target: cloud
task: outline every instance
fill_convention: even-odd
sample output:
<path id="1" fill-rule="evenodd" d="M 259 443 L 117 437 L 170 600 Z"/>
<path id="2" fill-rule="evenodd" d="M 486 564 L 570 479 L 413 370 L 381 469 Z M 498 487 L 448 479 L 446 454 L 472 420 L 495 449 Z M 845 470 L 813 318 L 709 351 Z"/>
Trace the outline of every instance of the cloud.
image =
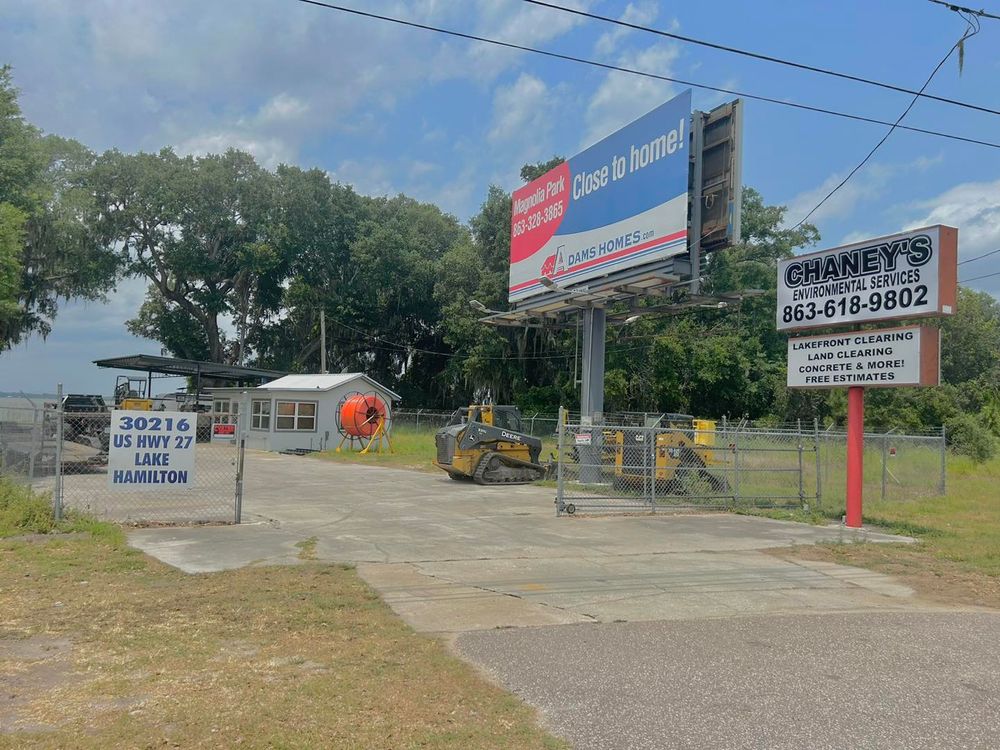
<path id="1" fill-rule="evenodd" d="M 53 327 L 54 331 L 69 333 L 75 338 L 93 331 L 102 331 L 112 335 L 125 332 L 125 322 L 135 316 L 144 301 L 149 282 L 144 278 L 127 278 L 118 281 L 114 290 L 109 294 L 106 302 L 92 302 L 84 300 L 72 300 L 61 304 Z"/>
<path id="2" fill-rule="evenodd" d="M 589 146 L 664 102 L 677 93 L 676 87 L 667 82 L 614 71 L 609 73 L 591 98 L 585 113 L 586 131 L 581 143 L 581 147 Z M 679 55 L 678 46 L 671 44 L 657 44 L 641 50 L 626 52 L 617 59 L 618 64 L 625 67 L 668 75 Z"/>
<path id="3" fill-rule="evenodd" d="M 958 184 L 935 196 L 892 208 L 890 222 L 870 231 L 860 230 L 850 232 L 837 244 L 848 244 L 899 231 L 940 224 L 958 227 L 959 233 L 959 276 L 960 280 L 993 273 L 998 270 L 998 255 L 976 261 L 968 262 L 993 250 L 1000 249 L 1000 180 L 989 182 L 971 182 Z M 987 291 L 1000 298 L 1000 275 L 971 282 L 967 286 Z M 925 161 L 920 157 L 909 164 L 910 168 L 919 170 Z"/>
<path id="4" fill-rule="evenodd" d="M 352 185 L 357 192 L 365 195 L 390 197 L 403 193 L 419 201 L 433 203 L 444 211 L 465 220 L 475 204 L 476 193 L 482 191 L 482 182 L 479 178 L 475 164 L 470 164 L 454 175 L 446 173 L 444 165 L 420 160 L 388 160 L 371 158 L 362 160 L 350 159 L 342 161 L 335 170 L 328 172 L 330 180 Z"/>
<path id="5" fill-rule="evenodd" d="M 853 214 L 859 207 L 872 205 L 885 196 L 892 181 L 908 174 L 923 173 L 944 162 L 944 155 L 940 153 L 934 156 L 920 155 L 907 162 L 891 164 L 871 162 L 856 173 L 812 214 L 809 221 L 814 224 L 828 220 L 844 218 Z M 791 226 L 798 222 L 849 174 L 845 171 L 831 174 L 821 184 L 801 192 L 786 202 L 785 226 Z M 843 242 L 850 242 L 872 236 L 859 230 L 848 235 Z M 865 213 L 865 218 L 870 220 L 871 211 Z"/>
<path id="6" fill-rule="evenodd" d="M 538 141 L 549 129 L 546 113 L 549 95 L 548 87 L 541 79 L 528 73 L 522 73 L 512 85 L 498 88 L 494 97 L 493 108 L 493 125 L 488 135 L 491 141 L 505 142 L 517 138 L 523 141 Z"/>
<path id="7" fill-rule="evenodd" d="M 394 195 L 400 192 L 400 188 L 394 184 L 394 171 L 389 163 L 378 159 L 348 159 L 341 162 L 336 169 L 329 172 L 331 180 L 351 185 L 358 192 L 364 195 L 375 196 L 387 196 Z"/>
<path id="8" fill-rule="evenodd" d="M 857 173 L 810 216 L 809 221 L 814 224 L 827 220 L 849 216 L 863 203 L 873 202 L 883 195 L 895 169 L 874 163 Z M 831 192 L 843 180 L 847 173 L 838 172 L 830 175 L 819 185 L 801 192 L 786 203 L 784 226 L 791 226 L 799 222 Z"/>
<path id="9" fill-rule="evenodd" d="M 575 15 L 539 6 L 529 5 L 518 0 L 486 0 L 475 5 L 479 9 L 476 32 L 480 35 L 529 47 L 544 47 L 546 43 L 563 35 L 583 23 L 584 19 Z M 469 48 L 470 72 L 485 78 L 493 78 L 513 64 L 519 63 L 526 53 L 520 53 L 492 45 L 477 44 Z M 592 0 L 565 0 L 560 4 L 580 10 L 589 10 L 594 4 Z"/>
<path id="10" fill-rule="evenodd" d="M 13 0 L 5 4 L 0 47 L 14 64 L 26 116 L 49 131 L 73 137 L 97 149 L 156 150 L 166 144 L 183 144 L 190 151 L 215 143 L 253 147 L 269 161 L 297 158 L 304 148 L 329 135 L 347 132 L 371 133 L 370 125 L 433 82 L 467 80 L 483 86 L 522 64 L 523 54 L 295 3 L 274 3 L 269 0 L 221 0 L 207 4 L 191 0 L 136 5 L 128 0 L 101 0 L 82 4 L 71 0 Z M 449 27 L 470 29 L 526 44 L 545 44 L 576 26 L 580 18 L 511 0 L 478 0 L 469 3 L 409 2 L 385 2 L 385 14 Z"/>
<path id="11" fill-rule="evenodd" d="M 265 138 L 255 137 L 247 131 L 232 130 L 197 134 L 177 144 L 176 151 L 183 155 L 191 154 L 197 156 L 223 152 L 231 148 L 249 152 L 261 165 L 272 170 L 280 164 L 295 161 L 295 149 L 281 138 Z"/>
<path id="12" fill-rule="evenodd" d="M 915 228 L 936 224 L 945 224 L 959 228 L 959 261 L 968 260 L 1000 248 L 1000 179 L 990 182 L 972 182 L 959 184 L 934 197 L 912 204 L 912 218 L 906 223 L 905 228 Z M 997 255 L 980 261 L 963 264 L 958 271 L 960 280 L 991 273 L 998 270 Z M 1000 297 L 1000 275 L 969 283 L 971 287 L 988 291 Z"/>
<path id="13" fill-rule="evenodd" d="M 264 123 L 285 122 L 298 120 L 309 111 L 310 105 L 302 100 L 285 92 L 281 92 L 268 101 L 261 109 L 256 119 Z"/>
<path id="14" fill-rule="evenodd" d="M 655 3 L 647 0 L 647 2 L 629 3 L 619 17 L 620 21 L 638 25 L 648 26 L 654 23 L 659 13 L 659 6 Z M 621 26 L 615 26 L 600 36 L 595 44 L 595 52 L 603 57 L 614 53 L 622 39 L 635 32 L 634 30 Z M 670 30 L 675 31 L 680 25 L 675 18 L 671 24 Z"/>

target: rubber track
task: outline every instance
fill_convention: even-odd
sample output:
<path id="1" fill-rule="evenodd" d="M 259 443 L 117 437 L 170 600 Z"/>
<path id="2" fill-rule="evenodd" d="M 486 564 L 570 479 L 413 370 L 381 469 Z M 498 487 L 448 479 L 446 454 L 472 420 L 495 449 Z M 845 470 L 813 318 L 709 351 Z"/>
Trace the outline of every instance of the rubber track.
<path id="1" fill-rule="evenodd" d="M 494 451 L 489 451 L 484 454 L 477 465 L 473 475 L 473 480 L 478 484 L 486 486 L 499 486 L 521 484 L 529 484 L 543 477 L 545 472 L 531 463 L 516 461 L 521 466 L 512 466 L 507 462 L 510 461 L 501 453 Z M 487 470 L 488 463 L 493 456 L 498 456 L 502 463 L 504 469 L 523 468 L 530 469 L 538 472 L 538 476 L 530 479 L 505 481 L 498 481 L 487 479 L 485 475 Z"/>

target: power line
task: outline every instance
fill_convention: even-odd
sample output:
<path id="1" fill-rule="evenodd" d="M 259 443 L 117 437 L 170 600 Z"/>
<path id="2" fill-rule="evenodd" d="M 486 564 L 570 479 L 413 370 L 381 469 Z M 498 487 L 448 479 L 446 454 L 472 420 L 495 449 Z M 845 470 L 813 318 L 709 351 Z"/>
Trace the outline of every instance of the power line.
<path id="1" fill-rule="evenodd" d="M 967 19 L 969 26 L 959 40 L 951 46 L 947 53 L 936 65 L 918 92 L 912 99 L 910 103 L 880 140 L 857 165 L 804 216 L 792 229 L 796 229 L 806 221 L 850 180 L 871 158 L 899 126 L 901 122 L 913 108 L 923 92 L 937 73 L 954 51 L 968 38 L 978 33 L 979 29 L 978 25 Z"/>
<path id="2" fill-rule="evenodd" d="M 383 342 L 400 348 L 392 348 L 375 344 L 365 345 L 371 348 L 399 354 L 410 352 L 418 352 L 436 355 L 459 361 L 466 361 L 472 359 L 478 359 L 486 361 L 502 361 L 506 360 L 525 361 L 543 361 L 566 360 L 579 356 L 574 352 L 560 354 L 523 356 L 513 355 L 495 357 L 443 352 L 414 348 L 388 342 Z M 615 354 L 646 350 L 650 345 L 611 349 L 608 349 L 608 354 Z M 625 340 L 653 339 L 664 335 L 663 332 L 646 336 L 629 337 Z M 332 340 L 346 344 L 358 343 L 354 340 L 335 337 Z M 379 337 L 371 337 L 380 340 Z"/>
<path id="3" fill-rule="evenodd" d="M 551 360 L 575 357 L 575 353 L 544 355 L 521 356 L 515 355 L 491 356 L 465 355 L 459 353 L 431 350 L 399 343 L 384 338 L 336 319 L 327 317 L 327 321 L 351 331 L 376 343 L 367 345 L 371 348 L 398 353 L 421 353 L 455 359 L 464 360 L 476 358 L 489 361 L 518 360 Z M 660 332 L 646 335 L 629 336 L 626 340 L 655 339 L 665 334 Z M 700 308 L 692 307 L 677 311 L 669 317 L 692 312 L 702 312 Z M 358 343 L 354 340 L 334 337 L 334 340 L 344 343 Z M 645 347 L 634 348 L 614 351 L 636 351 Z"/>
<path id="4" fill-rule="evenodd" d="M 960 284 L 966 284 L 970 282 L 993 277 L 1000 276 L 1000 271 L 964 279 L 959 281 Z"/>
<path id="5" fill-rule="evenodd" d="M 999 248 L 975 257 L 960 261 L 957 265 L 961 266 L 962 264 L 970 263 L 995 254 L 1000 253 L 1000 248 Z"/>
<path id="6" fill-rule="evenodd" d="M 942 0 L 928 0 L 930 2 L 944 6 L 950 10 L 959 13 L 964 13 L 980 17 L 991 18 L 989 19 L 1000 20 L 1000 16 L 995 15 L 988 13 L 983 9 L 977 10 L 958 5 Z"/>
<path id="7" fill-rule="evenodd" d="M 720 44 L 598 14 L 539 0 L 521 0 L 524 2 L 574 15 L 660 36 L 670 39 L 807 71 L 851 81 L 901 93 L 904 93 L 990 114 L 1000 115 L 1000 110 L 958 100 L 917 91 L 892 84 L 846 73 Z"/>
<path id="8" fill-rule="evenodd" d="M 559 359 L 575 356 L 571 354 L 519 356 L 514 355 L 502 356 L 477 357 L 473 355 L 464 355 L 453 352 L 445 352 L 410 346 L 389 340 L 337 320 L 327 317 L 328 321 L 354 332 L 375 342 L 371 347 L 399 353 L 419 353 L 450 358 L 468 359 L 477 358 L 492 361 L 501 361 L 510 359 L 525 360 L 536 360 Z M 391 350 L 387 347 L 396 347 Z"/>
<path id="9" fill-rule="evenodd" d="M 314 0 L 294 0 L 302 3 L 361 17 L 372 19 L 506 48 L 526 52 L 612 71 L 625 73 L 734 96 L 856 121 L 888 126 L 895 125 L 887 121 L 815 106 L 695 82 L 566 54 L 540 49 L 397 18 Z M 896 124 L 895 128 L 947 139 L 1000 149 L 1000 143 L 992 142 L 918 127 Z"/>

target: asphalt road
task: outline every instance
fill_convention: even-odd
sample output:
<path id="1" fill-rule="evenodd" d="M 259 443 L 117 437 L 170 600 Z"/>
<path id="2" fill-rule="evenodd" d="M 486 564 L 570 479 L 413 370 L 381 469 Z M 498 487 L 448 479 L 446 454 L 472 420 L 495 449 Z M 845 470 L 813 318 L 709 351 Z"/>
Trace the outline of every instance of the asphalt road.
<path id="1" fill-rule="evenodd" d="M 470 632 L 457 636 L 455 648 L 503 685 L 542 710 L 546 725 L 581 750 L 648 750 L 702 748 L 796 750 L 879 748 L 898 750 L 1000 747 L 1000 612 L 795 615 L 632 623 L 587 624 Z"/>

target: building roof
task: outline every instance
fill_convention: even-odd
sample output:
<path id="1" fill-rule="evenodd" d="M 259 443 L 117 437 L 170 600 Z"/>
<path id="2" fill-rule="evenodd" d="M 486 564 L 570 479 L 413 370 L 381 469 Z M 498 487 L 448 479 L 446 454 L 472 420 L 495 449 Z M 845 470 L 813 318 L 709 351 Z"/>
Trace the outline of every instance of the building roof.
<path id="1" fill-rule="evenodd" d="M 257 368 L 253 368 L 209 362 L 142 354 L 136 354 L 97 360 L 93 362 L 99 367 L 120 369 L 179 376 L 202 377 L 235 382 L 266 381 L 282 377 L 286 372 Z"/>
<path id="2" fill-rule="evenodd" d="M 393 400 L 400 401 L 400 396 L 363 373 L 341 373 L 337 374 L 300 374 L 286 375 L 273 381 L 260 386 L 256 389 L 263 390 L 328 391 L 356 380 L 364 381 L 356 386 L 361 390 L 376 388 L 390 396 Z"/>

